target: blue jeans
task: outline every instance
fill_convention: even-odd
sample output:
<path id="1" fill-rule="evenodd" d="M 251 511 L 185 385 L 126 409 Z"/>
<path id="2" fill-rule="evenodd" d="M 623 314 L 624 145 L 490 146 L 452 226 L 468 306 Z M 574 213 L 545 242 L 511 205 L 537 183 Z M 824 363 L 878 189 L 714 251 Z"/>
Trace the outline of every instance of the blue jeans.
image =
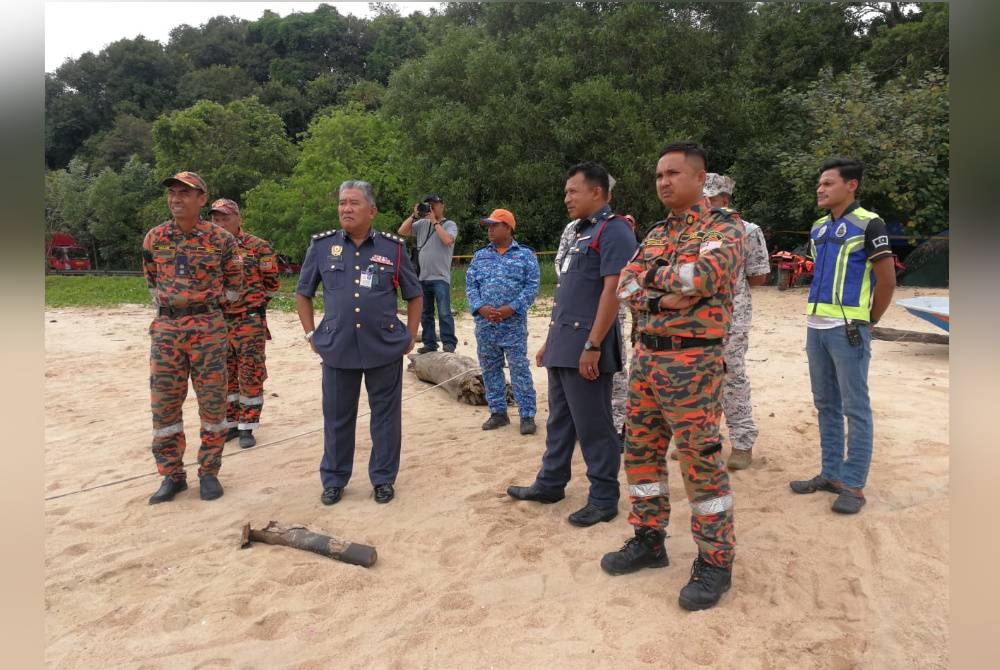
<path id="1" fill-rule="evenodd" d="M 435 303 L 437 307 L 438 319 L 440 323 L 442 345 L 454 347 L 457 345 L 454 320 L 450 304 L 450 284 L 442 280 L 426 280 L 421 282 L 423 290 L 423 310 L 421 315 L 422 337 L 423 344 L 433 350 L 437 350 L 437 342 L 435 326 Z"/>
<path id="2" fill-rule="evenodd" d="M 873 421 L 867 382 L 871 338 L 869 325 L 859 324 L 862 346 L 850 346 L 843 326 L 827 329 L 808 328 L 806 346 L 814 404 L 818 412 L 821 449 L 821 475 L 829 480 L 842 482 L 844 486 L 862 489 L 865 485 L 873 451 Z M 844 425 L 845 415 L 847 419 L 846 461 L 844 457 L 845 442 Z"/>

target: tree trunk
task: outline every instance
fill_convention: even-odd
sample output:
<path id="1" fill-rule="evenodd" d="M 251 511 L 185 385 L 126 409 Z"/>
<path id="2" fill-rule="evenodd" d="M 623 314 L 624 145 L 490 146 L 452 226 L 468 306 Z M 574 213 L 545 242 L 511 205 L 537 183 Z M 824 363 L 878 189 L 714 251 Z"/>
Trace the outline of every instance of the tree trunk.
<path id="1" fill-rule="evenodd" d="M 934 344 L 949 344 L 949 336 L 936 333 L 932 333 L 894 329 L 875 326 L 871 330 L 871 335 L 873 339 L 900 342 L 916 342 Z"/>
<path id="2" fill-rule="evenodd" d="M 477 361 L 469 357 L 449 352 L 430 352 L 423 354 L 412 354 L 408 356 L 411 362 L 409 368 L 423 381 L 438 385 L 458 401 L 471 405 L 486 405 L 485 390 L 480 369 Z M 508 383 L 506 392 L 509 404 L 512 394 Z"/>
<path id="3" fill-rule="evenodd" d="M 374 547 L 350 542 L 336 537 L 324 535 L 308 530 L 305 526 L 297 525 L 286 526 L 271 520 L 263 530 L 253 530 L 248 522 L 242 528 L 241 548 L 245 548 L 255 541 L 275 545 L 287 546 L 319 554 L 343 562 L 370 568 L 377 561 L 377 553 Z"/>

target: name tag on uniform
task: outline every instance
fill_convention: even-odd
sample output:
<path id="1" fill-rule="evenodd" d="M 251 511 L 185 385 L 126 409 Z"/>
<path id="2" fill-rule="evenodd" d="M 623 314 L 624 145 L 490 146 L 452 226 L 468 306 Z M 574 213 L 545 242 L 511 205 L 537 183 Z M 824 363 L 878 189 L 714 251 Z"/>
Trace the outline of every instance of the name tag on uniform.
<path id="1" fill-rule="evenodd" d="M 368 271 L 364 271 L 360 276 L 360 286 L 364 288 L 371 288 L 373 284 L 373 273 Z"/>

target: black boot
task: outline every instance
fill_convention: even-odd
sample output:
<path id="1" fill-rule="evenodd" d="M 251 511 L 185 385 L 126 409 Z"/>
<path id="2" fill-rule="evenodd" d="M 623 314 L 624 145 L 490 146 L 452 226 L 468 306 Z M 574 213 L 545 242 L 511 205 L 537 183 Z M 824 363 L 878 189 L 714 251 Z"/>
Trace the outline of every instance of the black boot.
<path id="1" fill-rule="evenodd" d="M 601 566 L 604 571 L 612 575 L 621 575 L 631 573 L 645 567 L 654 568 L 665 567 L 670 564 L 665 549 L 665 533 L 657 529 L 643 526 L 635 527 L 635 536 L 629 539 L 619 551 L 605 554 L 601 561 Z"/>
<path id="2" fill-rule="evenodd" d="M 175 479 L 170 476 L 165 476 L 159 488 L 149 499 L 149 504 L 152 505 L 170 501 L 174 498 L 176 494 L 187 489 L 188 487 L 186 480 L 181 478 Z"/>
<path id="3" fill-rule="evenodd" d="M 717 604 L 723 594 L 731 588 L 731 568 L 721 568 L 707 563 L 699 553 L 692 566 L 690 582 L 680 591 L 679 604 L 685 609 L 691 611 L 701 610 L 710 608 Z"/>
<path id="4" fill-rule="evenodd" d="M 239 437 L 240 432 L 237 426 L 232 426 L 228 429 L 225 441 L 228 442 Z"/>
<path id="5" fill-rule="evenodd" d="M 490 417 L 482 426 L 482 430 L 492 430 L 504 426 L 509 425 L 510 421 L 509 417 L 507 413 L 492 413 Z"/>
<path id="6" fill-rule="evenodd" d="M 239 430 L 239 444 L 240 448 L 249 448 L 256 445 L 256 440 L 252 433 L 252 430 L 249 429 Z"/>

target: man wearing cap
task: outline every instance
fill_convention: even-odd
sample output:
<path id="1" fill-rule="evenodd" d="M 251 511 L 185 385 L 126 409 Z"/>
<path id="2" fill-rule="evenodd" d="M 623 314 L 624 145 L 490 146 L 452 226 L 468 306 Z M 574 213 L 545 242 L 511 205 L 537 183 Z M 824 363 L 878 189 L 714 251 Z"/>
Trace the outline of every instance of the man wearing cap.
<path id="1" fill-rule="evenodd" d="M 188 489 L 183 461 L 186 444 L 182 413 L 189 377 L 196 393 L 201 421 L 199 461 L 200 498 L 210 501 L 224 495 L 218 476 L 226 434 L 227 330 L 221 307 L 238 298 L 242 287 L 243 271 L 236 253 L 237 241 L 229 232 L 200 218 L 200 212 L 207 202 L 208 190 L 204 180 L 194 172 L 183 171 L 161 182 L 167 189 L 167 203 L 173 219 L 153 228 L 145 235 L 142 248 L 143 270 L 157 313 L 149 329 L 151 337 L 150 378 L 153 436 L 152 449 L 158 472 L 165 478 L 148 503 L 156 504 L 172 500 L 178 492 Z"/>
<path id="2" fill-rule="evenodd" d="M 520 416 L 520 434 L 535 434 L 536 397 L 527 355 L 527 312 L 537 296 L 540 271 L 534 252 L 530 247 L 520 244 L 512 237 L 517 224 L 513 213 L 505 209 L 495 209 L 488 217 L 481 220 L 482 225 L 487 226 L 490 243 L 476 251 L 466 273 L 466 293 L 470 311 L 474 316 L 477 351 L 491 416 L 482 426 L 483 430 L 492 430 L 511 423 L 507 414 L 506 387 L 503 370 L 505 356 L 510 369 L 511 385 Z"/>
<path id="3" fill-rule="evenodd" d="M 229 352 L 227 362 L 228 391 L 227 420 L 228 429 L 227 440 L 238 436 L 240 448 L 251 448 L 257 443 L 252 431 L 258 427 L 264 399 L 263 384 L 266 378 L 265 349 L 268 332 L 266 321 L 266 306 L 279 287 L 278 269 L 275 254 L 268 242 L 243 231 L 241 213 L 237 203 L 229 199 L 217 199 L 211 205 L 210 214 L 212 221 L 234 236 L 237 242 L 236 252 L 244 274 L 243 290 L 237 300 L 226 304 L 223 310 L 228 328 Z"/>
<path id="4" fill-rule="evenodd" d="M 742 268 L 743 227 L 735 217 L 710 205 L 703 193 L 707 158 L 703 149 L 692 142 L 673 143 L 663 150 L 656 166 L 656 188 L 659 199 L 669 210 L 667 218 L 654 226 L 622 272 L 617 295 L 638 313 L 638 335 L 631 372 L 625 451 L 625 469 L 631 506 L 629 520 L 635 532 L 619 551 L 605 554 L 600 567 L 613 576 L 668 565 L 664 539 L 671 512 L 667 479 L 667 448 L 673 437 L 680 453 L 680 469 L 691 510 L 691 529 L 698 551 L 688 584 L 680 591 L 679 604 L 688 611 L 713 607 L 730 587 L 735 540 L 731 491 L 719 433 L 722 388 L 725 376 L 723 346 L 731 318 L 733 285 Z"/>
<path id="5" fill-rule="evenodd" d="M 611 401 L 613 375 L 623 367 L 623 342 L 618 320 L 618 299 L 615 295 L 619 274 L 636 247 L 635 237 L 623 218 L 612 213 L 608 201 L 608 173 L 604 167 L 591 161 L 572 166 L 566 175 L 564 203 L 571 219 L 578 219 L 574 242 L 562 263 L 546 342 L 536 355 L 536 365 L 547 367 L 549 412 L 545 450 L 540 468 L 531 486 L 510 486 L 507 495 L 519 500 L 553 504 L 563 498 L 570 478 L 573 451 L 578 438 L 590 485 L 586 506 L 569 515 L 569 523 L 582 528 L 615 518 L 620 494 L 618 475 L 622 446 L 613 424 Z"/>
<path id="6" fill-rule="evenodd" d="M 752 459 L 752 450 L 759 432 L 754 422 L 751 399 L 751 385 L 746 373 L 745 358 L 749 342 L 749 331 L 752 315 L 752 301 L 750 288 L 766 283 L 770 269 L 770 261 L 763 233 L 759 226 L 743 219 L 737 211 L 729 207 L 735 186 L 734 180 L 727 176 L 715 173 L 706 173 L 704 193 L 713 207 L 723 209 L 742 222 L 744 229 L 744 270 L 737 276 L 733 299 L 732 323 L 724 345 L 726 374 L 722 398 L 722 404 L 732 449 L 727 465 L 731 471 L 749 467 Z"/>
<path id="7" fill-rule="evenodd" d="M 395 495 L 394 485 L 400 465 L 403 356 L 414 347 L 421 308 L 421 287 L 409 261 L 403 239 L 391 233 L 376 231 L 371 225 L 377 211 L 373 190 L 369 182 L 353 180 L 340 184 L 338 211 L 342 228 L 313 235 L 304 259 L 296 291 L 296 306 L 306 339 L 322 360 L 322 381 L 324 428 L 324 453 L 320 466 L 323 505 L 337 504 L 352 474 L 360 387 L 364 377 L 370 410 L 370 430 L 372 445 L 368 471 L 376 503 L 389 503 Z M 324 314 L 319 326 L 315 325 L 313 300 L 318 284 L 323 283 Z M 407 324 L 397 317 L 397 292 L 407 303 Z"/>
<path id="8" fill-rule="evenodd" d="M 454 320 L 450 300 L 451 267 L 458 228 L 454 221 L 444 218 L 444 204 L 440 195 L 432 194 L 425 197 L 423 204 L 430 208 L 422 218 L 420 204 L 415 205 L 413 213 L 402 222 L 398 232 L 403 237 L 414 237 L 419 256 L 419 278 L 423 291 L 423 311 L 421 317 L 422 339 L 423 345 L 416 352 L 425 353 L 437 350 L 438 345 L 435 327 L 435 305 L 440 329 L 441 342 L 445 352 L 454 352 L 457 345 Z"/>

